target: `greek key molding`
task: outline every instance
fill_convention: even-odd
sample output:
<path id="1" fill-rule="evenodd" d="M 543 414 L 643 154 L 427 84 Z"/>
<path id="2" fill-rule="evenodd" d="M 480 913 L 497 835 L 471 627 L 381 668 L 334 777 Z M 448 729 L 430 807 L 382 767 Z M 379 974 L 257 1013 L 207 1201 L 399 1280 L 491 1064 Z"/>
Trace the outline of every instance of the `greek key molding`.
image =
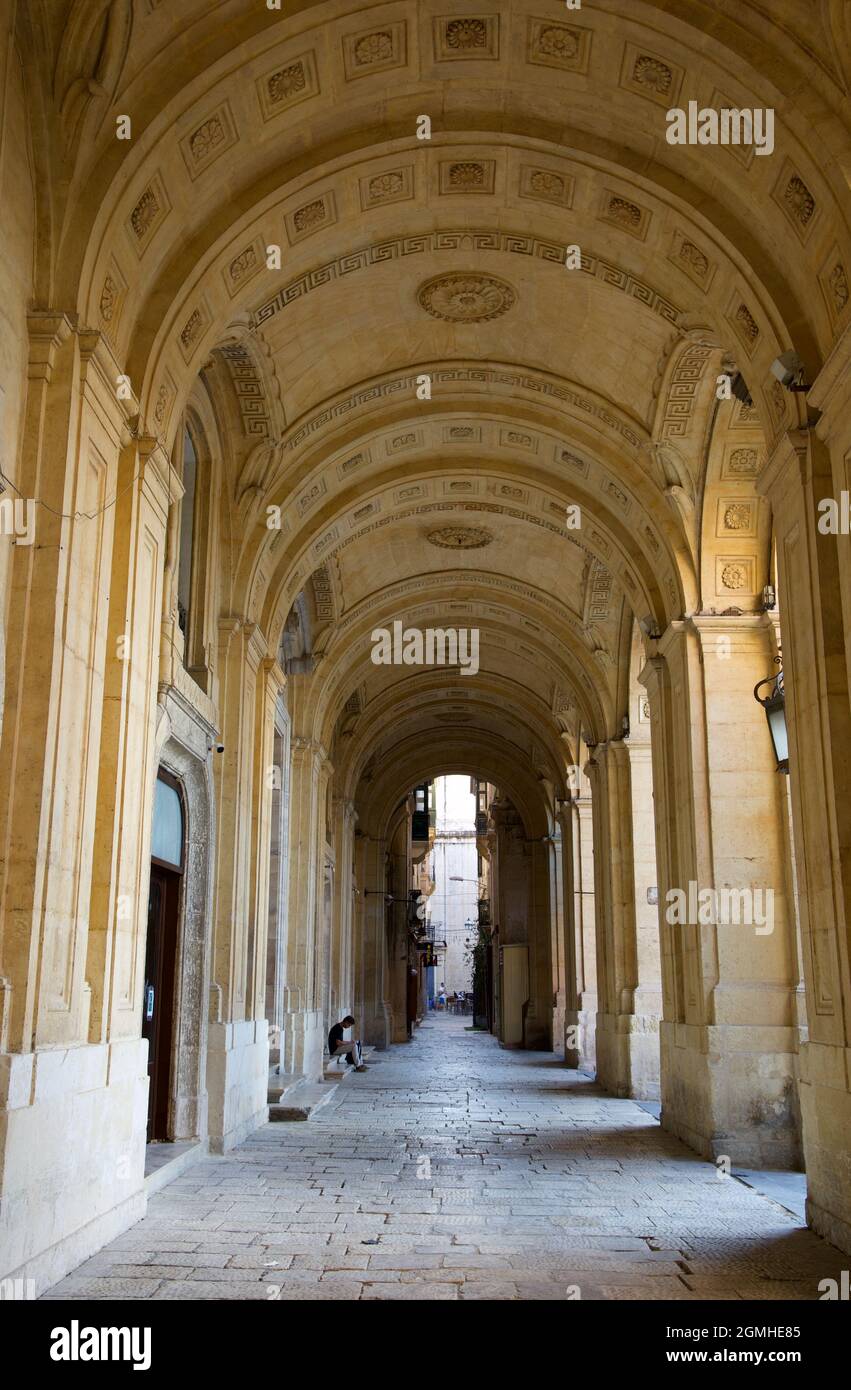
<path id="1" fill-rule="evenodd" d="M 470 366 L 442 367 L 437 365 L 419 364 L 415 371 L 374 383 L 334 402 L 295 424 L 282 442 L 285 452 L 293 451 L 328 424 L 347 417 L 355 410 L 396 395 L 415 392 L 418 372 L 426 371 L 434 384 L 474 384 L 480 387 L 500 386 L 527 391 L 532 395 L 563 403 L 597 419 L 620 435 L 628 444 L 637 449 L 642 445 L 642 438 L 627 422 L 579 392 L 544 375 L 533 371 L 503 370 Z"/>
<path id="2" fill-rule="evenodd" d="M 461 256 L 475 255 L 490 251 L 521 255 L 553 263 L 563 272 L 569 243 L 546 240 L 524 233 L 479 229 L 447 229 L 378 241 L 340 256 L 308 271 L 287 283 L 251 315 L 249 328 L 253 331 L 314 290 L 362 270 L 415 255 L 447 251 Z M 634 298 L 666 321 L 675 324 L 682 310 L 658 291 L 623 268 L 589 252 L 582 252 L 581 272 Z"/>

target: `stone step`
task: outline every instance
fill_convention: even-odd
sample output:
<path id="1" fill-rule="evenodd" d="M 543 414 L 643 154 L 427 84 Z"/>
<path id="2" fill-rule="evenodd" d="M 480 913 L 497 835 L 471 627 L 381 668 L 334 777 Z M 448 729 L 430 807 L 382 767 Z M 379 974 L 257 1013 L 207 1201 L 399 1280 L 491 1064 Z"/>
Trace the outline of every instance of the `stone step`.
<path id="1" fill-rule="evenodd" d="M 338 1059 L 326 1057 L 324 1061 L 324 1078 L 326 1082 L 336 1082 L 343 1079 L 355 1070 L 347 1064 L 344 1056 Z M 375 1047 L 363 1046 L 362 1051 L 363 1059 L 366 1063 L 375 1051 Z"/>
<path id="2" fill-rule="evenodd" d="M 336 1082 L 345 1078 L 353 1073 L 355 1069 L 346 1064 L 345 1058 L 335 1059 L 326 1058 L 324 1062 L 324 1079 L 329 1082 Z M 372 1049 L 363 1048 L 363 1057 L 365 1062 Z"/>
<path id="3" fill-rule="evenodd" d="M 333 1098 L 336 1092 L 336 1087 L 320 1083 L 302 1082 L 287 1092 L 278 1103 L 269 1104 L 269 1122 L 294 1121 L 306 1121 Z"/>
<path id="4" fill-rule="evenodd" d="M 327 1058 L 324 1064 L 324 1080 L 319 1083 L 310 1083 L 301 1078 L 270 1073 L 268 1097 L 270 1121 L 301 1121 L 309 1119 L 315 1111 L 328 1102 L 336 1092 L 336 1084 L 354 1074 L 355 1069 L 346 1065 L 340 1067 Z M 366 1046 L 363 1050 L 364 1062 L 376 1049 Z"/>
<path id="5" fill-rule="evenodd" d="M 279 1073 L 272 1067 L 269 1074 L 267 1097 L 269 1103 L 277 1103 L 302 1082 L 303 1078 L 298 1075 Z"/>
<path id="6" fill-rule="evenodd" d="M 208 1153 L 208 1141 L 189 1140 L 176 1142 L 150 1143 L 146 1146 L 145 1171 L 144 1183 L 146 1195 L 149 1197 L 180 1175 L 189 1167 Z"/>

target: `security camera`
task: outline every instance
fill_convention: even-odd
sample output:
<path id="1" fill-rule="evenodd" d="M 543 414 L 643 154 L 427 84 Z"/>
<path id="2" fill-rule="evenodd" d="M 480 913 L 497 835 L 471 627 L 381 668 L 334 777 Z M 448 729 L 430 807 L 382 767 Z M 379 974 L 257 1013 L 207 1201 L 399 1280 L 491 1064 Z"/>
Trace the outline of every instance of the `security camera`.
<path id="1" fill-rule="evenodd" d="M 225 745 L 220 743 L 215 745 L 216 751 L 217 753 L 222 754 L 225 750 Z"/>
<path id="2" fill-rule="evenodd" d="M 661 635 L 661 633 L 655 621 L 651 615 L 645 615 L 639 622 L 639 627 L 647 638 L 651 640 L 658 640 Z"/>
<path id="3" fill-rule="evenodd" d="M 793 350 L 788 350 L 773 361 L 771 368 L 771 372 L 784 388 L 791 391 L 808 391 L 811 387 L 804 383 L 804 364 L 799 355 Z"/>

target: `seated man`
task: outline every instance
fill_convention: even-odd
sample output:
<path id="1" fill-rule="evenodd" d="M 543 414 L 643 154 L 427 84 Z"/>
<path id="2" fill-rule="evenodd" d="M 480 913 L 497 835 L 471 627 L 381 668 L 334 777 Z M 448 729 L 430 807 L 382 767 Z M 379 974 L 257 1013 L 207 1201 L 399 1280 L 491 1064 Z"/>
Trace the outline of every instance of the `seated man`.
<path id="1" fill-rule="evenodd" d="M 367 1069 L 362 1059 L 362 1048 L 359 1040 L 346 1042 L 342 1039 L 345 1029 L 354 1025 L 356 1019 L 348 1015 L 330 1029 L 328 1037 L 328 1047 L 331 1058 L 346 1055 L 347 1065 L 354 1066 L 357 1071 L 361 1072 Z"/>

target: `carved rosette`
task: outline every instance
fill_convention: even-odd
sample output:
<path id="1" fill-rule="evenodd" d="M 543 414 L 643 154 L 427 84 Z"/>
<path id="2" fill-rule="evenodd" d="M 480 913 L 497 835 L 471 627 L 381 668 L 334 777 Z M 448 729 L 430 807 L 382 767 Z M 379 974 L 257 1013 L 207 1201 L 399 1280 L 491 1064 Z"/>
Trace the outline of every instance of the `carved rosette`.
<path id="1" fill-rule="evenodd" d="M 452 322 L 471 323 L 485 322 L 497 318 L 513 307 L 517 298 L 516 292 L 508 283 L 488 275 L 456 272 L 432 278 L 423 283 L 417 292 L 418 303 L 433 317 Z"/>
<path id="2" fill-rule="evenodd" d="M 432 544 L 441 548 L 456 549 L 471 549 L 482 548 L 490 544 L 493 540 L 493 534 L 485 528 L 460 526 L 446 526 L 427 533 L 427 540 Z"/>

